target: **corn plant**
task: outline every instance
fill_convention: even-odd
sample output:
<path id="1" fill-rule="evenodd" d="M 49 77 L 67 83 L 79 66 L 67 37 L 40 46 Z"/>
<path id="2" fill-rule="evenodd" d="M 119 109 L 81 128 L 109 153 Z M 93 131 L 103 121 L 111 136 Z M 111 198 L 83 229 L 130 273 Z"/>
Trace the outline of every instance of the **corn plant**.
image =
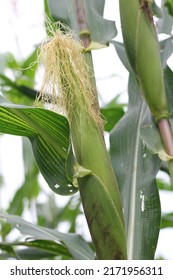
<path id="1" fill-rule="evenodd" d="M 25 221 L 18 216 L 1 212 L 0 217 L 13 227 L 17 227 L 22 234 L 32 236 L 35 240 L 26 242 L 16 241 L 12 243 L 2 242 L 0 248 L 10 253 L 12 257 L 25 258 L 23 252 L 14 250 L 15 246 L 23 246 L 40 249 L 44 247 L 44 252 L 37 254 L 41 258 L 61 256 L 62 259 L 103 259 L 107 260 L 146 259 L 154 259 L 160 229 L 161 213 L 159 193 L 156 176 L 161 167 L 161 162 L 165 161 L 168 165 L 166 169 L 173 181 L 172 159 L 173 155 L 172 124 L 171 87 L 169 77 L 173 74 L 166 62 L 171 53 L 172 42 L 170 37 L 163 42 L 159 42 L 156 31 L 153 15 L 161 16 L 161 11 L 154 1 L 143 0 L 119 1 L 121 23 L 123 38 L 123 43 L 115 41 L 117 30 L 114 22 L 103 18 L 103 14 L 105 1 L 78 0 L 60 1 L 44 1 L 46 15 L 45 24 L 48 36 L 47 40 L 42 43 L 39 52 L 39 58 L 45 69 L 42 86 L 34 106 L 19 105 L 10 102 L 4 96 L 0 96 L 0 132 L 27 137 L 30 141 L 37 166 L 53 192 L 59 195 L 70 196 L 79 192 L 92 241 L 92 248 L 79 236 L 73 233 L 64 233 L 39 225 L 34 225 Z M 129 72 L 129 81 L 128 86 L 129 102 L 127 111 L 117 123 L 113 120 L 113 128 L 109 129 L 110 135 L 110 151 L 107 151 L 104 138 L 105 122 L 102 117 L 103 113 L 109 125 L 108 113 L 112 112 L 110 108 L 100 109 L 92 59 L 92 51 L 109 45 L 113 44 L 122 62 Z M 36 90 L 25 85 L 18 85 L 1 73 L 2 89 L 5 95 L 5 85 L 10 85 L 12 90 L 16 90 L 32 99 L 36 97 Z M 44 104 L 48 105 L 49 110 L 44 108 Z M 161 9 L 166 13 L 166 8 Z"/>

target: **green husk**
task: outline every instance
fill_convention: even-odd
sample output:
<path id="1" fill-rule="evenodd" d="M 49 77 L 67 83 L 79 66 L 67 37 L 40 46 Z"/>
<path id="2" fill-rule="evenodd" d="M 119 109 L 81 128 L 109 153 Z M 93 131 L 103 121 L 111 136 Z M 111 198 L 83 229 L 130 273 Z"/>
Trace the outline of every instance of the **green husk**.
<path id="1" fill-rule="evenodd" d="M 151 113 L 154 117 L 157 123 L 166 153 L 173 157 L 173 139 L 169 121 L 169 115 L 166 92 L 165 87 L 161 62 L 159 46 L 156 32 L 154 24 L 151 6 L 152 1 L 144 0 L 133 0 L 127 3 L 125 0 L 120 0 L 120 10 L 122 29 L 125 47 L 130 63 L 140 87 L 142 93 L 150 109 Z"/>
<path id="2" fill-rule="evenodd" d="M 98 103 L 96 98 L 95 89 L 92 82 L 91 70 L 85 62 L 84 49 L 81 42 L 75 36 L 71 30 L 63 25 L 61 29 L 52 32 L 50 40 L 42 45 L 41 51 L 40 55 L 45 66 L 45 74 L 41 94 L 44 100 L 44 93 L 49 93 L 53 102 L 53 109 L 57 109 L 63 112 L 68 118 L 71 130 L 71 136 L 73 147 L 77 162 L 75 166 L 74 180 L 78 182 L 84 209 L 93 241 L 98 259 L 113 259 L 117 258 L 126 259 L 126 245 L 124 227 L 124 219 L 118 186 L 111 163 L 110 159 L 107 152 L 103 137 L 103 121 L 98 110 Z M 106 228 L 108 235 L 105 235 Z"/>
<path id="3" fill-rule="evenodd" d="M 150 8 L 150 4 L 148 0 L 133 0 L 128 2 L 128 4 L 126 0 L 120 0 L 120 10 L 122 30 L 124 41 L 125 46 L 130 63 L 133 70 L 139 83 L 142 93 L 150 109 L 153 116 L 155 117 L 156 121 L 169 117 L 166 94 L 161 63 L 160 56 L 159 46 L 156 34 L 155 28 L 152 17 L 152 12 Z"/>

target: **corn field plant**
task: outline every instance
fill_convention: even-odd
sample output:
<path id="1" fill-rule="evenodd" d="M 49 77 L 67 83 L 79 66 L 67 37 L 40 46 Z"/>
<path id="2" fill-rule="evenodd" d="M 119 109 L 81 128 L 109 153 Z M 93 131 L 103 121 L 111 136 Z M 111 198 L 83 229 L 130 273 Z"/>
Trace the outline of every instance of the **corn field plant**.
<path id="1" fill-rule="evenodd" d="M 46 37 L 48 38 L 21 64 L 12 55 L 5 58 L 7 68 L 13 69 L 15 79 L 11 79 L 1 71 L 0 76 L 1 91 L 0 102 L 0 133 L 22 136 L 24 157 L 25 177 L 24 183 L 15 194 L 6 211 L 0 210 L 1 230 L 1 259 L 76 259 L 125 260 L 129 259 L 154 260 L 160 229 L 173 226 L 173 213 L 161 216 L 160 189 L 172 191 L 173 179 L 173 123 L 172 119 L 173 105 L 172 91 L 173 87 L 173 73 L 167 62 L 173 51 L 171 32 L 172 28 L 173 4 L 172 0 L 163 1 L 160 8 L 154 0 L 119 0 L 119 11 L 122 30 L 118 30 L 114 21 L 107 20 L 103 17 L 105 1 L 78 0 L 62 1 L 44 0 Z M 119 104 L 115 96 L 112 101 L 104 107 L 100 107 L 93 65 L 92 52 L 110 45 L 114 46 L 120 60 L 129 73 L 128 88 L 128 101 L 127 109 Z M 59 196 L 70 196 L 68 203 L 61 209 L 56 205 L 54 196 L 49 195 L 47 204 L 40 205 L 36 203 L 38 224 L 31 224 L 22 218 L 25 208 L 23 201 L 37 199 L 41 189 L 38 178 L 39 172 L 43 176 L 51 192 Z M 88 242 L 76 233 L 76 220 L 81 211 L 81 203 L 92 241 Z M 44 68 L 43 83 L 38 93 L 34 87 L 35 76 L 38 70 L 38 61 Z M 60 221 L 68 221 L 70 225 L 69 233 L 64 233 L 55 229 Z M 170 185 L 155 178 L 160 169 L 170 176 Z M 8 236 L 15 228 L 21 233 L 20 237 L 9 242 Z M 110 148 L 105 147 L 105 131 L 110 135 Z M 116 41 L 117 32 L 122 32 L 123 42 Z M 163 40 L 158 39 L 160 32 L 168 36 Z M 15 76 L 16 68 L 20 68 L 20 77 Z M 31 153 L 31 146 L 34 158 Z"/>

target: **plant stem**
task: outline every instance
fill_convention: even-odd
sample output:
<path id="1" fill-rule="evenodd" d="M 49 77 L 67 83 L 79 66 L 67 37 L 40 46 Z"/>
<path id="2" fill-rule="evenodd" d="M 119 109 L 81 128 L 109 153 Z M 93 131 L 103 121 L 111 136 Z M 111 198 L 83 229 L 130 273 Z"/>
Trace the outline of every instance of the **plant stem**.
<path id="1" fill-rule="evenodd" d="M 173 156 L 173 139 L 171 129 L 169 122 L 169 120 L 167 119 L 163 119 L 159 121 L 158 124 L 161 136 L 165 150 L 168 155 Z"/>
<path id="2" fill-rule="evenodd" d="M 80 35 L 80 39 L 82 40 L 84 48 L 87 49 L 89 46 L 91 42 L 91 40 L 89 32 L 89 28 L 87 22 L 86 13 L 85 15 L 85 10 L 84 6 L 83 1 L 79 0 L 75 0 L 76 12 L 79 30 Z M 93 76 L 93 71 L 94 67 L 93 64 L 92 55 L 91 51 L 87 51 L 85 52 L 84 53 L 86 62 L 88 65 L 90 69 L 90 72 L 91 82 L 93 86 L 93 95 L 95 95 L 95 102 L 94 106 L 97 110 L 98 114 L 100 114 L 99 102 L 98 101 L 98 96 L 96 88 L 96 82 L 94 74 Z M 102 134 L 103 136 L 103 131 Z"/>
<path id="3" fill-rule="evenodd" d="M 163 119 L 158 122 L 158 124 L 159 128 L 161 137 L 162 139 L 165 150 L 168 155 L 173 157 L 173 139 L 171 129 L 171 127 L 168 119 Z M 171 160 L 168 162 L 168 166 L 171 182 L 171 186 L 173 186 L 173 160 Z"/>
<path id="4" fill-rule="evenodd" d="M 78 25 L 80 33 L 82 31 L 86 31 L 88 30 L 88 26 L 86 18 L 85 10 L 84 8 L 83 1 L 79 0 L 75 0 L 75 4 L 77 17 Z M 90 42 L 90 35 L 88 33 L 81 35 L 81 39 L 83 42 L 84 47 L 87 48 L 89 46 Z"/>

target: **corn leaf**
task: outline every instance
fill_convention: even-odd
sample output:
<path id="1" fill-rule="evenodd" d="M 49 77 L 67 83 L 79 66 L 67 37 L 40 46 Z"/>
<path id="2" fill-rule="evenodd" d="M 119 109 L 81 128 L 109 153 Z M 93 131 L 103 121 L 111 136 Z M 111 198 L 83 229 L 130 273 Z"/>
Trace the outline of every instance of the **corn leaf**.
<path id="1" fill-rule="evenodd" d="M 9 253 L 11 256 L 21 260 L 22 259 L 35 259 L 33 260 L 39 259 L 43 259 L 53 257 L 58 257 L 66 259 L 72 259 L 72 257 L 70 253 L 67 249 L 63 244 L 59 244 L 56 242 L 48 240 L 41 240 L 37 240 L 18 242 L 6 243 L 4 242 L 0 243 L 0 249 Z M 20 247 L 27 247 L 24 249 L 20 249 Z"/>
<path id="2" fill-rule="evenodd" d="M 112 131 L 110 137 L 110 149 L 112 161 L 120 189 L 124 207 L 126 234 L 127 239 L 128 257 L 130 259 L 153 259 L 156 247 L 159 232 L 161 211 L 158 191 L 155 176 L 160 167 L 160 162 L 158 158 L 149 153 L 145 145 L 144 146 L 140 137 L 140 127 L 146 116 L 149 116 L 149 112 L 146 108 L 146 104 L 140 94 L 138 86 L 133 77 L 131 76 L 129 80 L 129 109 Z"/>
<path id="3" fill-rule="evenodd" d="M 16 253 L 12 246 L 2 242 L 3 243 L 0 243 L 1 254 L 0 255 L 0 260 L 7 260 L 9 258 L 14 258 L 18 257 L 16 255 Z"/>
<path id="4" fill-rule="evenodd" d="M 0 95 L 0 131 L 3 133 L 16 135 L 28 137 L 31 143 L 36 162 L 41 172 L 48 184 L 51 189 L 56 193 L 63 195 L 69 195 L 75 193 L 78 189 L 73 186 L 71 176 L 66 171 L 66 165 L 68 157 L 69 148 L 70 142 L 69 137 L 69 126 L 68 122 L 66 118 L 53 112 L 46 110 L 38 108 L 23 106 L 19 105 L 15 105 L 9 102 Z"/>
<path id="5" fill-rule="evenodd" d="M 62 233 L 48 228 L 35 225 L 28 222 L 19 217 L 14 215 L 10 215 L 3 212 L 0 212 L 0 220 L 4 220 L 8 223 L 10 223 L 13 228 L 17 228 L 23 235 L 29 236 L 35 239 L 45 240 L 49 240 L 51 241 L 53 240 L 59 244 L 65 244 L 65 246 L 73 257 L 75 259 L 83 260 L 90 259 L 94 259 L 94 254 L 90 247 L 89 246 L 86 241 L 83 240 L 80 236 L 76 234 L 66 233 Z"/>

